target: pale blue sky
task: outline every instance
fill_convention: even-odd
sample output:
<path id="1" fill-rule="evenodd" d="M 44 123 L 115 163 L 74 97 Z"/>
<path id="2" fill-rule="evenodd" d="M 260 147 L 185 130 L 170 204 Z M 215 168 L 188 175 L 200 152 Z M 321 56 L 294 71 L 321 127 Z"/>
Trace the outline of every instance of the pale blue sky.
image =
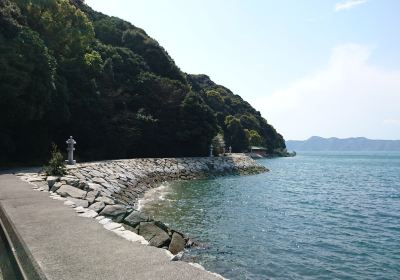
<path id="1" fill-rule="evenodd" d="M 91 7 L 106 14 L 120 17 L 142 28 L 165 48 L 184 72 L 197 74 L 202 73 L 209 75 L 214 81 L 227 87 L 248 101 L 288 139 L 305 139 L 312 135 L 345 137 L 356 136 L 385 139 L 400 139 L 400 0 L 288 0 L 284 1 L 252 0 L 140 0 L 85 0 Z"/>

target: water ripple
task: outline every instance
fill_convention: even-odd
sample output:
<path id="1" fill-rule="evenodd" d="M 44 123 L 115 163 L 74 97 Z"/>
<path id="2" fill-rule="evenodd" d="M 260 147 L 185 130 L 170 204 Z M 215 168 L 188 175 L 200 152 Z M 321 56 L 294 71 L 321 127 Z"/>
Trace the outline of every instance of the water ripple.
<path id="1" fill-rule="evenodd" d="M 298 155 L 294 158 L 284 158 L 259 161 L 272 169 L 269 173 L 244 177 L 231 177 L 191 182 L 183 182 L 171 184 L 163 200 L 156 199 L 145 204 L 143 210 L 195 237 L 206 245 L 203 249 L 193 250 L 188 253 L 187 258 L 199 262 L 207 268 L 233 279 L 399 279 L 400 271 L 400 153 L 377 153 L 373 154 L 359 153 L 310 153 Z"/>

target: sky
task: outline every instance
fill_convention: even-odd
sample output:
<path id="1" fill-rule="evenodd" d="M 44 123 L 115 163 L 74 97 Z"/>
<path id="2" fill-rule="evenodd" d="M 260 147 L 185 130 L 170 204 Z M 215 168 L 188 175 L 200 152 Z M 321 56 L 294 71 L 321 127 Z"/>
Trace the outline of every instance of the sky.
<path id="1" fill-rule="evenodd" d="M 400 139 L 400 1 L 395 0 L 203 0 L 86 0 L 87 4 L 97 11 L 124 19 L 143 29 L 163 46 L 183 72 L 194 74 L 207 74 L 215 82 L 225 86 L 241 96 L 260 112 L 287 140 L 303 140 L 315 135 L 326 137 L 366 137 L 374 139 Z"/>

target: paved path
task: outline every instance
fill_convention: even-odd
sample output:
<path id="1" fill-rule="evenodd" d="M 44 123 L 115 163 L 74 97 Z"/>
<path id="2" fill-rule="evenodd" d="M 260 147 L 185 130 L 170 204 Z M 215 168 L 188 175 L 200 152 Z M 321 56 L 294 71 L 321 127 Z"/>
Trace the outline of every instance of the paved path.
<path id="1" fill-rule="evenodd" d="M 13 175 L 0 175 L 0 204 L 14 225 L 16 230 L 47 279 L 61 280 L 88 279 L 100 280 L 105 279 L 141 279 L 145 280 L 156 279 L 176 280 L 183 279 L 220 279 L 213 275 L 183 262 L 171 262 L 168 257 L 162 250 L 152 247 L 130 242 L 105 229 L 94 219 L 78 217 L 73 209 L 63 205 L 62 201 L 53 200 L 48 197 L 48 193 L 33 191 L 30 185 L 22 181 Z"/>

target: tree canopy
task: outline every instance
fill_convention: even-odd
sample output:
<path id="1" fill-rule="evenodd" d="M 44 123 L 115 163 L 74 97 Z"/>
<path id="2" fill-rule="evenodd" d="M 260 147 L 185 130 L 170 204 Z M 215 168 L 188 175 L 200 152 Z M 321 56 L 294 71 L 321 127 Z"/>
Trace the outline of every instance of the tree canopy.
<path id="1" fill-rule="evenodd" d="M 63 149 L 66 138 L 72 135 L 78 140 L 77 151 L 78 160 L 99 160 L 104 159 L 160 156 L 207 156 L 212 139 L 219 133 L 224 137 L 227 146 L 231 145 L 234 151 L 246 150 L 249 144 L 257 142 L 273 151 L 285 147 L 283 139 L 265 119 L 246 102 L 226 88 L 215 84 L 206 75 L 189 75 L 181 71 L 163 47 L 143 30 L 123 20 L 94 11 L 81 0 L 0 0 L 0 144 L 3 150 L 0 154 L 0 165 L 15 163 L 43 163 L 53 142 Z"/>

